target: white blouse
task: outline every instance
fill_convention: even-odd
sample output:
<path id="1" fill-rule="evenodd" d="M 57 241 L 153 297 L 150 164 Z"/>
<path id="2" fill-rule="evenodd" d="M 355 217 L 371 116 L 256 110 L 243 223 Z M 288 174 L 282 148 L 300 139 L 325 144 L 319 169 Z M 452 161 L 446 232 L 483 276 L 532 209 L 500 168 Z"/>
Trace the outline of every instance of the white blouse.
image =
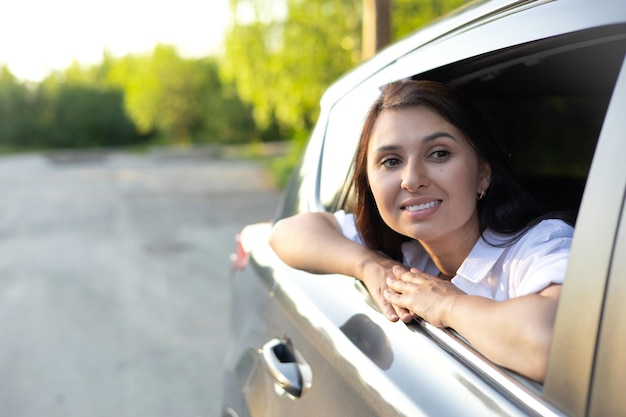
<path id="1" fill-rule="evenodd" d="M 481 296 L 499 301 L 538 292 L 553 283 L 560 284 L 564 281 L 574 229 L 562 220 L 550 219 L 543 221 L 529 229 L 525 234 L 508 246 L 493 246 L 488 243 L 503 244 L 509 240 L 511 236 L 503 236 L 487 230 L 477 242 L 468 256 L 457 271 L 451 282 L 467 294 Z M 405 265 L 419 269 L 437 277 L 439 271 L 421 245 L 417 240 L 410 240 L 401 245 Z M 356 242 L 363 243 L 356 228 L 354 215 L 339 211 L 334 214 L 345 237 Z"/>

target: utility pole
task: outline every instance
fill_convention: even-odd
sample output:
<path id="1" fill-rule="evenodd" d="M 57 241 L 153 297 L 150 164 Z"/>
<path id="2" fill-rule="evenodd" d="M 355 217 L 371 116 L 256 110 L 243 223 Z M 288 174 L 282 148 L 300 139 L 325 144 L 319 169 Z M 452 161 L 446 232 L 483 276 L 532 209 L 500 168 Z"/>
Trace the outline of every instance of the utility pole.
<path id="1" fill-rule="evenodd" d="M 370 58 L 390 42 L 391 34 L 390 26 L 391 26 L 390 20 L 391 0 L 363 0 L 363 20 L 362 43 L 362 60 L 366 60 Z"/>

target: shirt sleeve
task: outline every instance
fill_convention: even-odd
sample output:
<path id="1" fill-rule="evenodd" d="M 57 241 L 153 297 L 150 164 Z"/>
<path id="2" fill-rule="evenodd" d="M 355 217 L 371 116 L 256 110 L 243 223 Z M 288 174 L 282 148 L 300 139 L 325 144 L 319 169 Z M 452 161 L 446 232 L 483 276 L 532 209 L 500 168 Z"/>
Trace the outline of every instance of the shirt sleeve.
<path id="1" fill-rule="evenodd" d="M 354 214 L 350 213 L 346 213 L 344 210 L 340 210 L 336 212 L 335 211 L 334 216 L 338 223 L 344 236 L 349 239 L 360 244 L 363 244 L 363 241 L 356 227 Z"/>
<path id="2" fill-rule="evenodd" d="M 551 284 L 563 284 L 568 264 L 573 232 L 573 228 L 564 222 L 557 220 L 546 220 L 529 230 L 515 246 L 515 252 L 510 259 L 512 272 L 509 284 L 510 298 L 539 292 Z"/>

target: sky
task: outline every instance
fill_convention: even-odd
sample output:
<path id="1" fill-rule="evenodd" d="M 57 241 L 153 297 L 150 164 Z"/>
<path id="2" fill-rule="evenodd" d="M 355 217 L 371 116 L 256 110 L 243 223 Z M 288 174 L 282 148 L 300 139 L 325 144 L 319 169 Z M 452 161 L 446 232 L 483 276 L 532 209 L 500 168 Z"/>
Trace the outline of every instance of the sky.
<path id="1" fill-rule="evenodd" d="M 105 49 L 115 57 L 121 57 L 131 53 L 149 53 L 158 43 L 176 46 L 179 53 L 185 57 L 199 57 L 220 52 L 224 31 L 229 23 L 228 0 L 13 0 L 0 0 L 0 66 L 7 65 L 12 73 L 22 81 L 40 81 L 54 70 L 64 70 L 76 61 L 84 65 L 100 64 Z"/>

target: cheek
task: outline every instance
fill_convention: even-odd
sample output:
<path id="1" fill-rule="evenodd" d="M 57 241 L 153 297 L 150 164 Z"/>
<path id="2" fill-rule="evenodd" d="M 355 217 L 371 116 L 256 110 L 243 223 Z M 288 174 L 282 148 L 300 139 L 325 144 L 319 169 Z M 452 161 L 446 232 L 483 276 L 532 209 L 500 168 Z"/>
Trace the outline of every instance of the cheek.
<path id="1" fill-rule="evenodd" d="M 448 194 L 449 198 L 453 198 L 458 201 L 465 201 L 470 200 L 476 195 L 477 181 L 476 169 L 470 164 L 462 163 L 454 165 L 449 165 L 445 167 L 441 167 L 431 172 L 431 179 Z"/>
<path id="2" fill-rule="evenodd" d="M 381 173 L 370 173 L 368 177 L 370 186 L 374 199 L 380 211 L 385 211 L 385 205 L 392 201 L 395 191 L 394 182 L 390 175 L 381 175 Z"/>
<path id="3" fill-rule="evenodd" d="M 456 181 L 450 183 L 452 188 L 454 186 L 454 194 L 457 195 L 465 209 L 472 210 L 476 205 L 476 198 L 478 183 L 476 166 L 466 165 L 458 168 L 460 168 L 454 176 L 450 178 L 456 178 Z"/>

